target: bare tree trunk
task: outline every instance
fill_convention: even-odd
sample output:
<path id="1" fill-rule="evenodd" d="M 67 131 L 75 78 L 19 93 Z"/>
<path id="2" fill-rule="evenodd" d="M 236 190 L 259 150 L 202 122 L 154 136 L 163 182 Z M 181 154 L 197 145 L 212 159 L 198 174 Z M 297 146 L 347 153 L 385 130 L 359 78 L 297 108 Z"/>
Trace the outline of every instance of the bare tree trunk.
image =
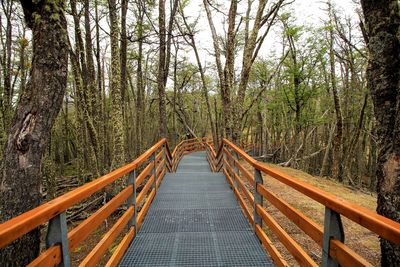
<path id="1" fill-rule="evenodd" d="M 216 133 L 213 120 L 212 115 L 211 107 L 208 94 L 208 87 L 206 81 L 205 75 L 204 74 L 204 70 L 202 66 L 194 37 L 194 34 L 187 22 L 182 10 L 182 16 L 186 29 L 189 33 L 189 35 L 190 41 L 187 41 L 190 46 L 192 47 L 195 54 L 196 59 L 200 74 L 202 83 L 202 91 L 205 99 L 207 110 L 207 114 L 208 120 L 210 124 L 210 128 L 213 139 L 214 145 L 217 145 L 217 140 Z"/>
<path id="2" fill-rule="evenodd" d="M 136 131 L 136 156 L 139 156 L 142 151 L 143 134 L 144 112 L 145 114 L 144 107 L 144 95 L 143 72 L 142 68 L 143 54 L 143 33 L 144 29 L 143 24 L 144 12 L 142 4 L 144 5 L 144 3 L 139 3 L 141 4 L 137 4 L 138 12 L 137 20 L 137 24 L 138 30 L 137 29 L 138 47 L 137 69 L 136 72 L 136 85 L 137 89 L 136 104 L 136 123 L 135 127 Z"/>
<path id="3" fill-rule="evenodd" d="M 336 85 L 335 63 L 334 52 L 334 43 L 333 28 L 330 31 L 330 51 L 329 55 L 330 61 L 330 71 L 331 85 L 334 103 L 336 118 L 336 133 L 334 137 L 333 144 L 333 153 L 332 174 L 333 178 L 341 182 L 343 181 L 342 166 L 342 160 L 343 146 L 342 142 L 343 128 L 343 121 L 340 103 Z M 329 7 L 329 12 L 332 13 L 332 8 L 330 3 L 328 3 Z M 332 17 L 331 13 L 330 15 L 331 19 Z"/>
<path id="4" fill-rule="evenodd" d="M 20 99 L 4 149 L 4 158 L 2 166 L 2 173 L 0 187 L 0 223 L 8 220 L 39 205 L 41 201 L 41 165 L 44 152 L 47 146 L 52 126 L 61 107 L 67 81 L 68 60 L 67 25 L 64 15 L 64 8 L 63 1 L 48 1 L 37 3 L 33 1 L 21 1 L 27 25 L 32 29 L 33 43 L 33 56 L 30 79 Z M 27 264 L 38 255 L 40 242 L 38 228 L 14 242 L 5 249 L 0 250 L 0 266 L 23 266 Z M 49 5 L 50 9 L 42 8 L 42 5 Z M 39 14 L 40 19 L 36 19 Z"/>

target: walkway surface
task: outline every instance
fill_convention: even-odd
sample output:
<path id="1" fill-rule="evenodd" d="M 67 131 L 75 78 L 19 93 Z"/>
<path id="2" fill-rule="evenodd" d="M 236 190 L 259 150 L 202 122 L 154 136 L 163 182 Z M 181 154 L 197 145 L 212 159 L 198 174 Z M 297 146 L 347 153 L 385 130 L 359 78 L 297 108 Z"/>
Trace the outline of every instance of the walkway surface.
<path id="1" fill-rule="evenodd" d="M 167 173 L 160 186 L 142 226 L 119 266 L 272 266 L 271 260 L 266 254 L 241 210 L 233 192 L 230 188 L 223 173 L 215 173 L 211 171 L 204 152 L 196 152 L 183 157 L 179 165 L 176 173 Z"/>

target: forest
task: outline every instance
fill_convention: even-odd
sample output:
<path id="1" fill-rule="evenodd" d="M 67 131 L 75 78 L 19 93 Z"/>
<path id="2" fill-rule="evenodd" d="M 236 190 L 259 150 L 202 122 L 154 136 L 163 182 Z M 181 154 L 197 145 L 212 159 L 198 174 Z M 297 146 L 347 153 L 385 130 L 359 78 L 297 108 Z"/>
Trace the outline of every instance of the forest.
<path id="1" fill-rule="evenodd" d="M 172 147 L 189 138 L 209 138 L 217 148 L 223 138 L 227 138 L 260 161 L 301 170 L 320 179 L 337 181 L 348 188 L 377 196 L 377 213 L 400 223 L 400 3 L 396 0 L 313 1 L 297 0 L 169 0 L 54 0 L 24 1 L 2 0 L 0 10 L 0 156 L 1 163 L 0 186 L 0 223 L 5 221 L 128 163 L 139 156 L 161 138 L 166 138 Z M 381 266 L 395 266 L 400 264 L 400 246 L 381 238 Z M 97 195 L 68 213 L 69 220 L 85 220 L 85 210 L 102 203 L 115 194 L 111 188 L 105 194 Z M 39 235 L 34 233 L 15 246 L 30 259 L 38 254 L 40 248 L 28 249 Z M 11 249 L 0 252 L 6 266 L 14 266 L 7 259 L 13 254 Z"/>

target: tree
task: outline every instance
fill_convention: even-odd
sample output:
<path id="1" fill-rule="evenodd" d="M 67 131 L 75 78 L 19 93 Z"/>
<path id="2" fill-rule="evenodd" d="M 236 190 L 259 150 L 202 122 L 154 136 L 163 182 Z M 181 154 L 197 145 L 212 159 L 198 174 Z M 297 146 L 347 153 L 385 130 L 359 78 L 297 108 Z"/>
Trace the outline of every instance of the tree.
<path id="1" fill-rule="evenodd" d="M 0 223 L 8 220 L 39 205 L 41 201 L 41 169 L 42 157 L 47 146 L 52 127 L 61 107 L 67 81 L 68 62 L 67 25 L 64 15 L 64 1 L 56 1 L 44 0 L 39 2 L 35 1 L 21 1 L 25 19 L 27 26 L 32 29 L 33 47 L 33 57 L 30 78 L 20 99 L 8 134 L 8 138 L 4 148 L 4 160 L 3 158 L 0 192 Z M 36 229 L 16 241 L 6 248 L 0 251 L 1 266 L 24 266 L 39 254 L 39 229 Z"/>
<path id="2" fill-rule="evenodd" d="M 119 45 L 119 33 L 117 9 L 116 0 L 108 0 L 109 5 L 110 23 L 111 54 L 111 86 L 112 108 L 111 114 L 113 123 L 113 153 L 112 168 L 118 167 L 125 162 L 124 134 L 123 113 L 123 105 L 121 93 L 121 68 Z"/>
<path id="3" fill-rule="evenodd" d="M 374 105 L 374 111 L 377 122 L 377 131 L 379 140 L 378 144 L 379 152 L 378 156 L 377 181 L 378 202 L 377 211 L 378 213 L 395 221 L 400 222 L 400 177 L 399 173 L 400 167 L 400 58 L 400 42 L 399 35 L 400 27 L 399 2 L 394 0 L 390 1 L 382 0 L 362 0 L 361 2 L 365 21 L 368 44 L 369 56 L 367 72 L 367 77 L 368 85 Z M 381 262 L 382 266 L 400 266 L 400 246 L 385 240 L 381 238 Z"/>

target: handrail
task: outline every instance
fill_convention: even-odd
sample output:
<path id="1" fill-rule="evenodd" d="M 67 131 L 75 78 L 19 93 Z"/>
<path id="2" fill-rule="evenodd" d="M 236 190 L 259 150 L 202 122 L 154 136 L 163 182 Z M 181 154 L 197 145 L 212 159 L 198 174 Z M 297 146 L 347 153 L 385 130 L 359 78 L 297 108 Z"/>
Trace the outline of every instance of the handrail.
<path id="1" fill-rule="evenodd" d="M 262 221 L 276 234 L 289 251 L 293 253 L 294 258 L 302 265 L 308 265 L 312 266 L 316 263 L 309 257 L 304 252 L 266 211 L 262 204 L 262 197 L 272 204 L 323 248 L 323 252 L 328 250 L 329 258 L 323 254 L 323 262 L 326 260 L 330 261 L 334 260 L 343 266 L 351 262 L 353 266 L 370 266 L 370 264 L 341 241 L 340 234 L 344 239 L 344 233 L 334 234 L 330 232 L 329 223 L 333 224 L 339 232 L 343 232 L 340 215 L 344 216 L 378 235 L 383 238 L 400 245 L 400 224 L 383 216 L 310 185 L 273 168 L 266 166 L 253 158 L 240 148 L 227 139 L 222 139 L 218 154 L 211 146 L 207 147 L 208 156 L 213 157 L 210 161 L 213 170 L 217 172 L 216 162 L 222 162 L 223 171 L 232 187 L 242 207 L 247 206 L 244 210 L 250 221 L 254 226 L 254 230 L 267 250 L 279 266 L 286 266 L 287 264 L 265 234 L 260 226 Z M 317 224 L 274 194 L 262 183 L 262 173 L 266 174 L 318 202 L 325 206 L 325 228 Z M 239 158 L 250 164 L 255 170 L 254 177 L 240 164 Z M 253 195 L 249 195 L 249 190 L 243 187 L 242 174 L 253 187 Z M 248 206 L 253 206 L 254 216 L 249 215 Z M 232 151 L 236 158 L 229 152 Z"/>
<path id="2" fill-rule="evenodd" d="M 345 216 L 351 220 L 374 232 L 384 238 L 395 243 L 400 244 L 400 224 L 396 222 L 353 203 L 340 198 L 336 196 L 304 182 L 297 180 L 289 175 L 275 169 L 268 167 L 254 159 L 227 139 L 224 139 L 224 143 L 228 145 L 245 159 L 249 163 L 255 168 L 291 187 L 329 208 Z"/>
<path id="3" fill-rule="evenodd" d="M 156 193 L 156 189 L 160 184 L 165 173 L 175 171 L 182 156 L 193 151 L 204 150 L 204 143 L 208 142 L 206 138 L 196 138 L 184 140 L 177 145 L 172 152 L 166 139 L 163 138 L 133 161 L 69 192 L 20 215 L 0 224 L 0 248 L 5 247 L 13 241 L 49 221 L 49 230 L 47 234 L 50 239 L 54 236 L 52 225 L 55 218 L 62 221 L 66 228 L 65 210 L 96 193 L 125 175 L 129 174 L 128 185 L 103 206 L 67 234 L 67 229 L 60 229 L 56 227 L 57 231 L 56 235 L 61 235 L 62 243 L 47 244 L 47 249 L 28 266 L 40 266 L 55 265 L 69 260 L 69 252 L 85 239 L 108 217 L 125 201 L 128 200 L 128 208 L 86 258 L 83 263 L 93 263 L 99 260 L 110 245 L 129 222 L 129 227 L 128 231 L 109 260 L 106 266 L 116 266 L 139 228 Z M 143 163 L 148 163 L 139 174 L 137 170 Z M 136 196 L 137 187 L 143 183 L 145 184 Z M 142 210 L 138 210 L 143 201 Z"/>

